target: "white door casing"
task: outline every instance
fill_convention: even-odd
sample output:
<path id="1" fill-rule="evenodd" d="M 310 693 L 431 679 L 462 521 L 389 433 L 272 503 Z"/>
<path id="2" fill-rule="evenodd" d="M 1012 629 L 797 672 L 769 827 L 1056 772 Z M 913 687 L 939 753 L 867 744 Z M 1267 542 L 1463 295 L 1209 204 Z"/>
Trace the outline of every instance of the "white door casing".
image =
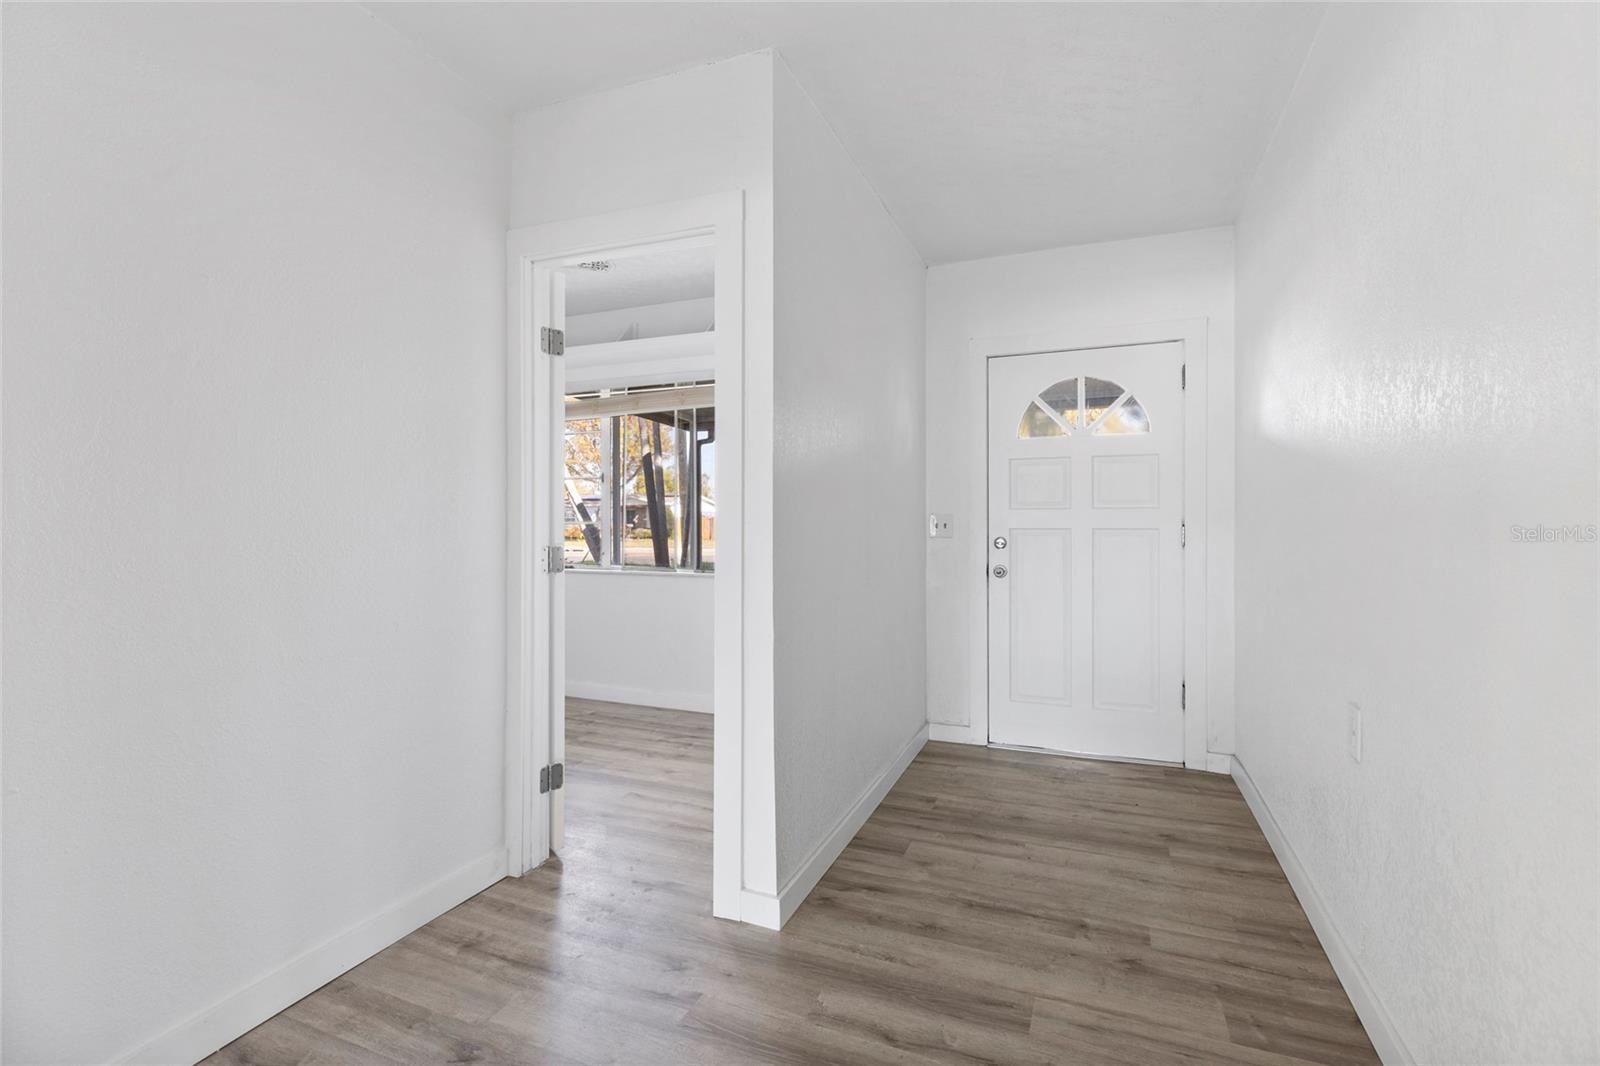
<path id="1" fill-rule="evenodd" d="M 988 365 L 989 740 L 996 743 L 1110 757 L 1178 763 L 1185 762 L 1184 681 L 1184 406 L 1181 379 L 1185 345 L 1168 342 L 990 358 Z"/>
<path id="2" fill-rule="evenodd" d="M 565 789 L 539 793 L 539 769 L 564 759 L 564 716 L 553 713 L 562 703 L 564 658 L 561 627 L 552 623 L 562 616 L 562 580 L 546 571 L 543 549 L 561 542 L 561 480 L 557 475 L 563 447 L 564 366 L 540 347 L 539 328 L 562 325 L 558 269 L 580 260 L 688 238 L 715 240 L 714 376 L 717 380 L 719 453 L 716 474 L 719 528 L 715 600 L 712 909 L 717 917 L 741 919 L 744 803 L 748 776 L 756 793 L 771 794 L 771 765 L 744 763 L 745 696 L 744 689 L 744 264 L 743 194 L 735 191 L 583 218 L 543 223 L 510 231 L 507 241 L 507 574 L 505 832 L 508 871 L 515 877 L 540 864 L 562 844 L 564 811 L 550 800 L 564 798 Z"/>

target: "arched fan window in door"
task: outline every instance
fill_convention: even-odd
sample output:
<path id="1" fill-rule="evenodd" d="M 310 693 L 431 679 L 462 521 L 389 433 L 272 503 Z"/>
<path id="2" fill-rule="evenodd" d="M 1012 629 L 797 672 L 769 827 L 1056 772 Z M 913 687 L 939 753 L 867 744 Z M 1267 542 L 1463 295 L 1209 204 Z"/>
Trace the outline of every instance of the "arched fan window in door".
<path id="1" fill-rule="evenodd" d="M 1150 429 L 1148 416 L 1139 401 L 1115 382 L 1093 377 L 1076 377 L 1054 383 L 1032 400 L 1022 415 L 1017 434 L 1022 439 L 1066 436 L 1081 433 L 1096 435 L 1124 435 L 1148 433 Z"/>

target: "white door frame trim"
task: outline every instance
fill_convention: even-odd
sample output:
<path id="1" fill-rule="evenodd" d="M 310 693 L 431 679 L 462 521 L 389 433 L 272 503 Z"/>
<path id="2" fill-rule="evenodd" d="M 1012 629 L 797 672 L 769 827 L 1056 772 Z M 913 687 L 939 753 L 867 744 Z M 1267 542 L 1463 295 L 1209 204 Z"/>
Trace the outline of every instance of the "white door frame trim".
<path id="1" fill-rule="evenodd" d="M 714 325 L 718 436 L 716 487 L 719 520 L 714 599 L 713 914 L 739 921 L 742 880 L 743 750 L 743 683 L 744 193 L 731 192 L 508 231 L 507 243 L 507 640 L 506 659 L 505 840 L 508 874 L 519 877 L 549 854 L 550 796 L 537 793 L 538 769 L 549 761 L 553 699 L 548 668 L 552 644 L 551 577 L 537 564 L 544 545 L 533 501 L 550 499 L 557 457 L 548 386 L 552 357 L 539 350 L 537 338 L 550 313 L 548 293 L 534 284 L 534 274 L 558 260 L 708 234 L 716 240 Z"/>
<path id="2" fill-rule="evenodd" d="M 1187 697 L 1184 715 L 1184 766 L 1193 769 L 1210 769 L 1207 751 L 1209 704 L 1207 696 L 1207 465 L 1207 318 L 1193 318 L 1138 325 L 1079 327 L 971 340 L 968 353 L 984 360 L 1012 356 L 1176 342 L 1183 343 L 1183 362 L 1187 369 L 1184 393 L 1184 520 L 1186 528 L 1184 559 L 1184 671 Z M 962 739 L 954 734 L 966 733 L 972 742 L 986 743 L 989 735 L 989 708 L 985 681 L 984 697 L 973 711 L 970 727 L 933 727 L 933 739 Z M 983 477 L 978 479 L 967 502 L 976 529 L 987 530 L 988 478 L 986 458 Z M 972 641 L 977 677 L 988 678 L 988 612 L 984 609 L 979 641 Z M 970 399 L 983 425 L 986 457 L 988 434 L 987 388 Z M 988 604 L 987 564 L 981 574 L 974 569 L 975 604 Z"/>

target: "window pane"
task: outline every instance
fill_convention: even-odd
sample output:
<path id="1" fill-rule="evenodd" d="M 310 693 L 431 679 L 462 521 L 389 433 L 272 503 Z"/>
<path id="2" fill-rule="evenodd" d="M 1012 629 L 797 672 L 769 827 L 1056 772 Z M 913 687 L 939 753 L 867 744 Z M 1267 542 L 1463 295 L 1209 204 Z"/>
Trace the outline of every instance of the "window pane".
<path id="1" fill-rule="evenodd" d="M 602 459 L 602 436 L 605 419 L 570 420 L 565 423 L 564 556 L 568 565 L 598 565 L 601 559 Z"/>
<path id="2" fill-rule="evenodd" d="M 677 476 L 676 465 L 676 436 L 671 413 L 629 416 L 623 418 L 624 482 L 626 488 L 623 566 L 672 569 L 676 536 L 674 517 Z"/>
<path id="3" fill-rule="evenodd" d="M 1091 424 L 1105 412 L 1123 393 L 1123 388 L 1116 383 L 1088 376 L 1085 380 L 1085 406 L 1084 417 L 1086 425 Z"/>
<path id="4" fill-rule="evenodd" d="M 699 434 L 702 439 L 699 449 L 700 462 L 699 510 L 698 521 L 700 540 L 700 570 L 712 572 L 715 568 L 717 511 L 713 488 L 714 482 L 716 444 L 711 432 L 703 427 L 710 424 L 712 413 L 709 408 L 698 413 Z"/>
<path id="5" fill-rule="evenodd" d="M 1148 419 L 1144 410 L 1137 400 L 1131 396 L 1124 403 L 1110 414 L 1093 432 L 1098 435 L 1102 434 L 1115 435 L 1148 433 L 1150 428 Z"/>
<path id="6" fill-rule="evenodd" d="M 1077 427 L 1082 424 L 1079 419 L 1079 391 L 1077 377 L 1055 383 L 1038 396 L 1041 404 L 1056 412 L 1069 427 Z"/>
<path id="7" fill-rule="evenodd" d="M 687 382 L 634 389 L 602 390 L 570 396 L 565 433 L 566 470 L 563 485 L 566 561 L 571 565 L 709 571 L 714 568 L 716 503 L 713 497 L 715 407 L 650 410 L 650 393 L 692 388 L 705 383 Z M 639 413 L 611 414 L 606 411 L 629 406 L 644 407 Z M 645 395 L 644 402 L 634 403 L 634 394 Z"/>
<path id="8" fill-rule="evenodd" d="M 1040 406 L 1039 401 L 1035 400 L 1029 404 L 1023 415 L 1019 425 L 1017 436 L 1022 439 L 1063 436 L 1064 432 L 1061 426 Z"/>

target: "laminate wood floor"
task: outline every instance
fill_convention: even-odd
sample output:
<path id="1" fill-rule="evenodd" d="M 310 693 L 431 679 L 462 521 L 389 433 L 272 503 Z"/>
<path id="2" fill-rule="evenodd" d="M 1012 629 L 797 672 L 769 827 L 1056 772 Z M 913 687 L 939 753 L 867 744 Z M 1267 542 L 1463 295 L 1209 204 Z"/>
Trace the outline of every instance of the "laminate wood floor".
<path id="1" fill-rule="evenodd" d="M 505 879 L 345 974 L 215 1054 L 213 1064 L 502 1062 L 602 1064 L 913 1063 L 1375 1063 L 1377 1058 L 1284 876 L 1231 780 L 1220 775 L 929 743 L 781 934 L 710 918 L 711 717 L 573 699 L 568 702 L 567 854 L 521 879 Z"/>

